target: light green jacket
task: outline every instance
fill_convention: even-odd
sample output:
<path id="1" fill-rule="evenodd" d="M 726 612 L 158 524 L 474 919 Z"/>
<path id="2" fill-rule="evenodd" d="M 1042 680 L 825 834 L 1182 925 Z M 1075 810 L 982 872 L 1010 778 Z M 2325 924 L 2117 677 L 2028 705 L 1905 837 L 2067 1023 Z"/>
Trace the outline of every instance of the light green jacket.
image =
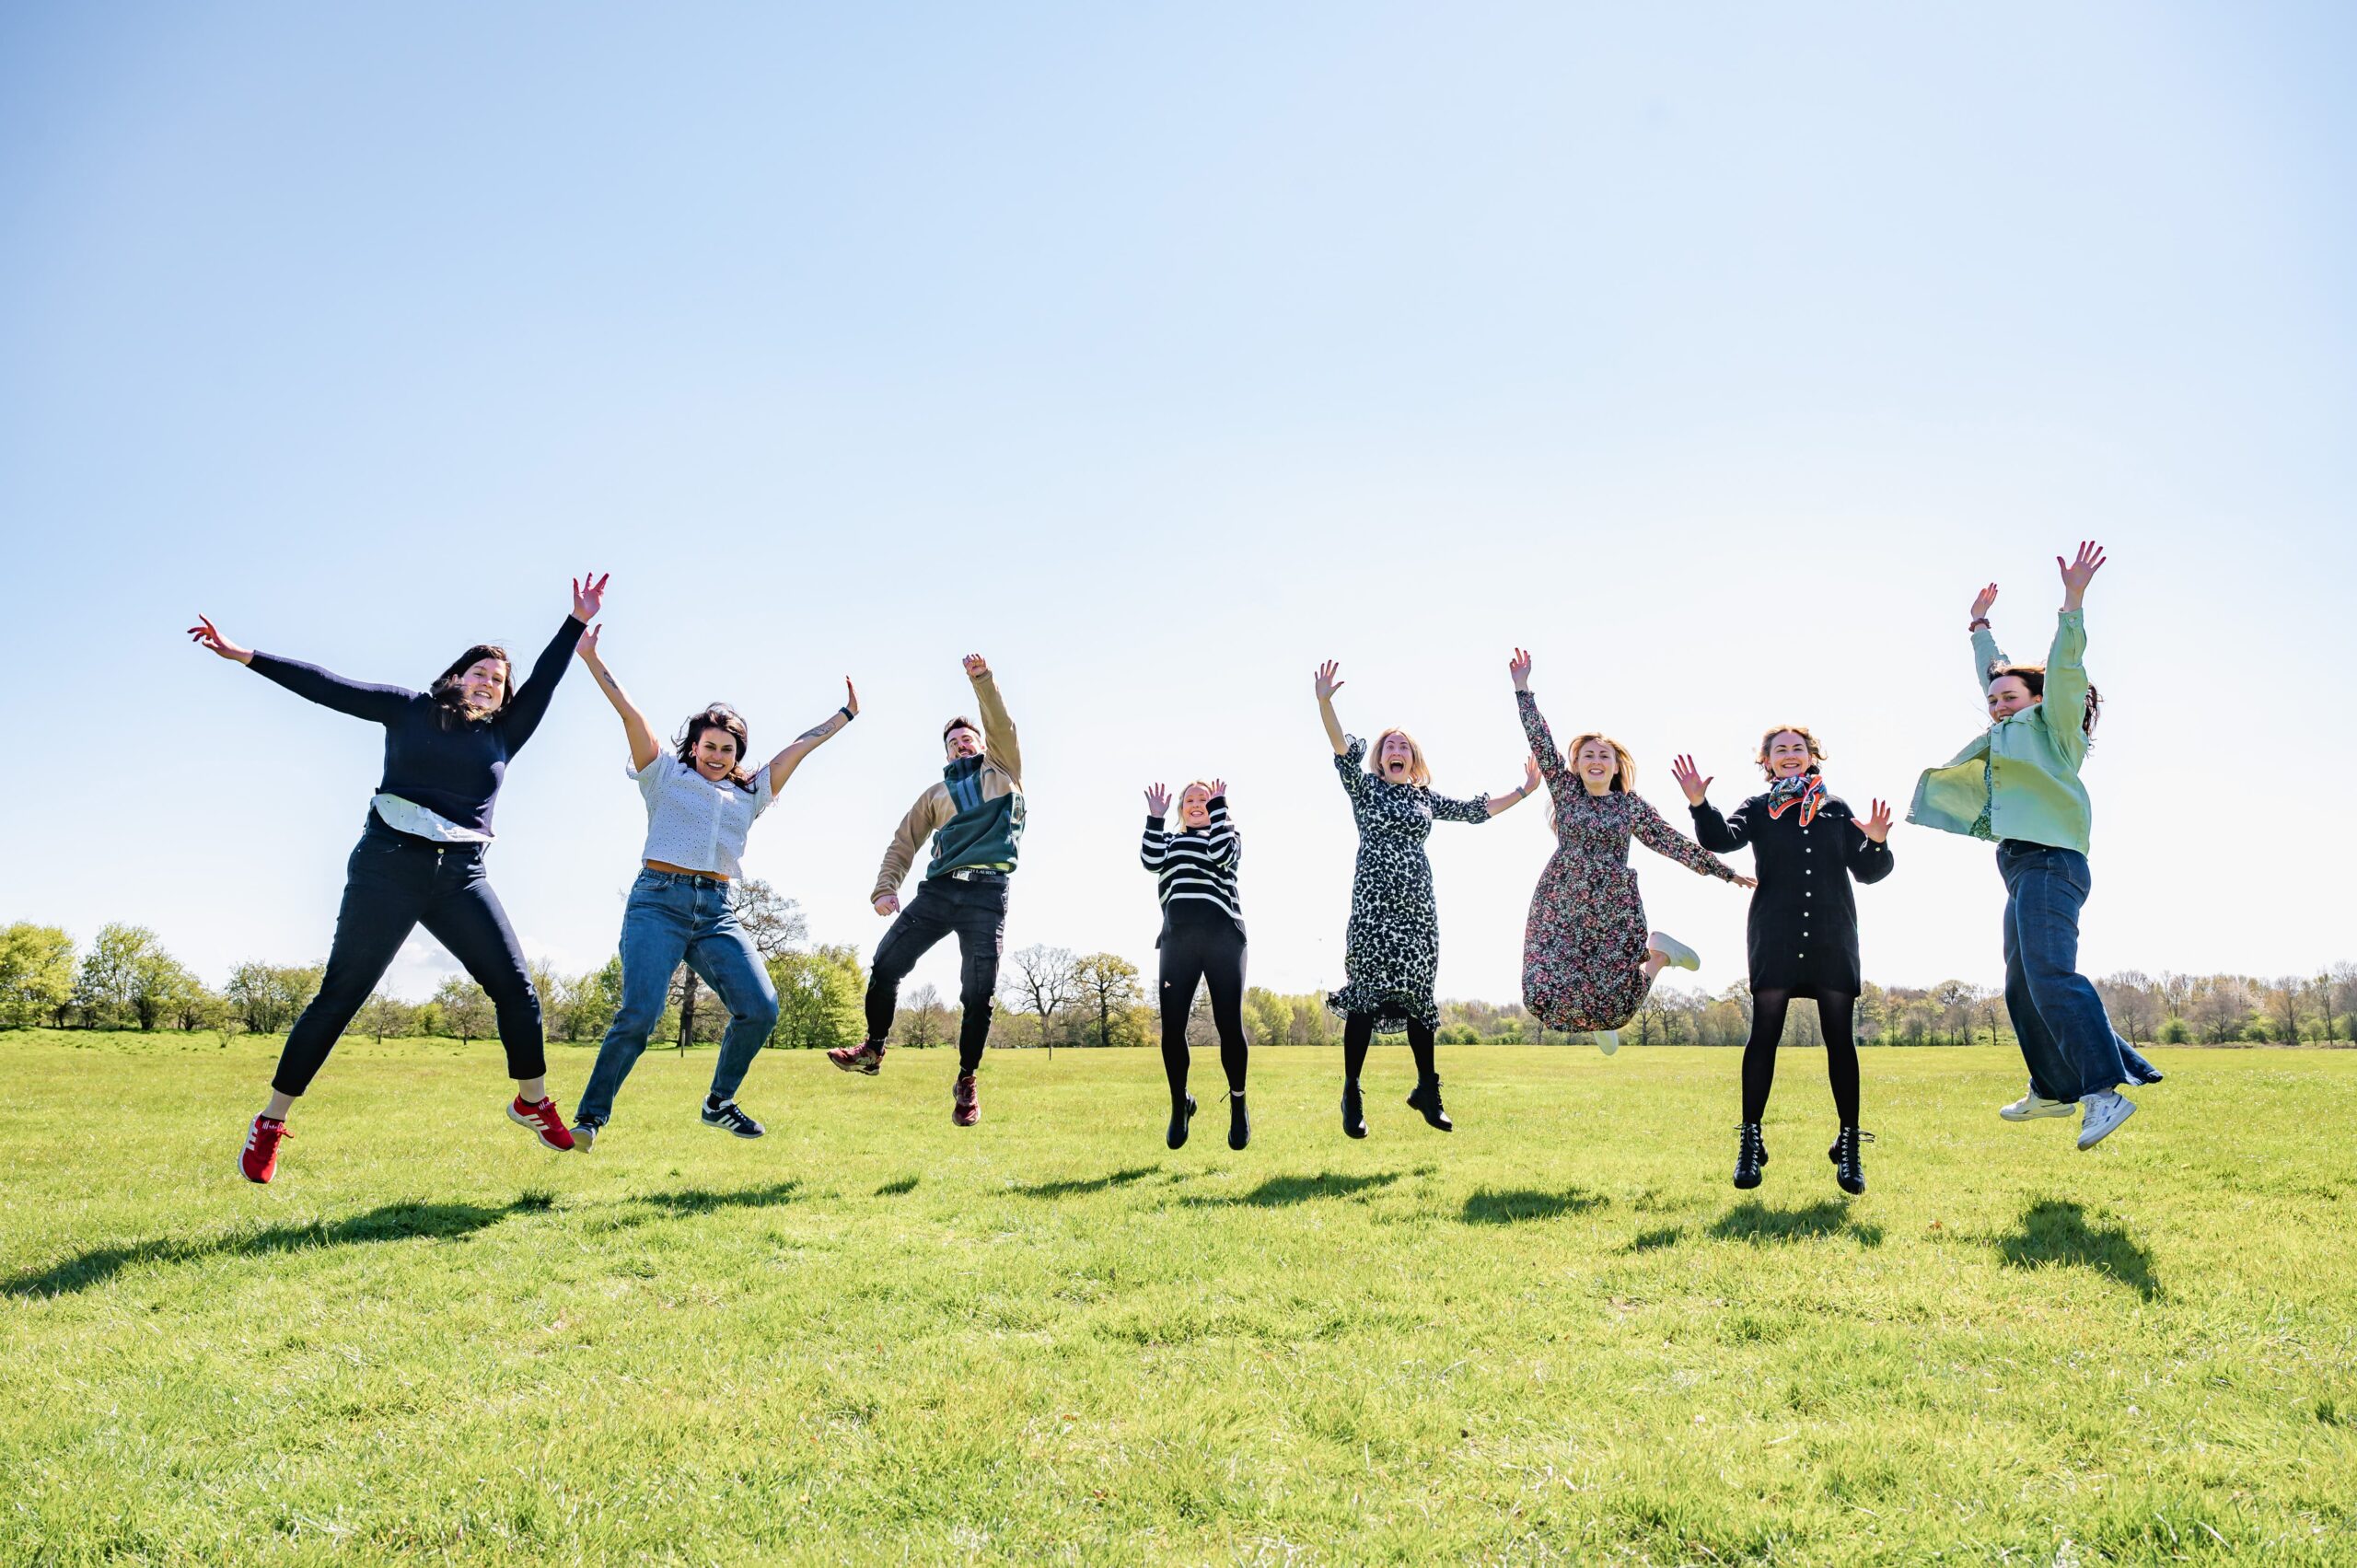
<path id="1" fill-rule="evenodd" d="M 1907 819 L 1914 824 L 1993 840 L 2017 840 L 2088 853 L 2092 807 L 2079 773 L 2088 748 L 2082 723 L 2088 683 L 2084 659 L 2085 642 L 2083 610 L 2060 611 L 2057 632 L 2049 656 L 2042 701 L 1991 726 L 1946 765 L 1926 771 L 1920 779 Z M 1990 667 L 2005 659 L 1985 628 L 1971 635 L 1977 685 L 1985 696 Z"/>

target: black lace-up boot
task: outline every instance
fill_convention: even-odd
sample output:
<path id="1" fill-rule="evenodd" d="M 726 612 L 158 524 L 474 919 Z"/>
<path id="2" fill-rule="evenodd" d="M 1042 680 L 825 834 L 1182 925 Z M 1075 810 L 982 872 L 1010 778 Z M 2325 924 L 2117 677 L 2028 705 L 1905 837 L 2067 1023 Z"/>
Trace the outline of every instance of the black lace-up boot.
<path id="1" fill-rule="evenodd" d="M 1747 1190 L 1759 1187 L 1762 1178 L 1761 1167 L 1767 1162 L 1759 1123 L 1745 1123 L 1738 1126 L 1738 1153 L 1732 1183 L 1738 1189 Z"/>
<path id="2" fill-rule="evenodd" d="M 1341 1108 L 1343 1129 L 1348 1136 L 1354 1139 L 1364 1139 L 1369 1133 L 1364 1115 L 1361 1088 L 1356 1079 L 1345 1079 Z"/>
<path id="3" fill-rule="evenodd" d="M 1182 1147 L 1188 1140 L 1190 1121 L 1197 1109 L 1197 1103 L 1191 1093 L 1187 1093 L 1180 1103 L 1174 1104 L 1167 1134 L 1167 1145 L 1173 1150 Z"/>
<path id="4" fill-rule="evenodd" d="M 1862 1142 L 1874 1141 L 1874 1133 L 1861 1132 L 1853 1127 L 1843 1127 L 1840 1132 L 1834 1144 L 1829 1148 L 1828 1157 L 1836 1167 L 1837 1182 L 1843 1191 L 1852 1196 L 1863 1195 L 1866 1190 L 1860 1146 Z"/>
<path id="5" fill-rule="evenodd" d="M 1420 1112 L 1430 1126 L 1444 1132 L 1453 1132 L 1453 1123 L 1443 1108 L 1440 1081 L 1436 1074 L 1422 1077 L 1405 1102 Z"/>

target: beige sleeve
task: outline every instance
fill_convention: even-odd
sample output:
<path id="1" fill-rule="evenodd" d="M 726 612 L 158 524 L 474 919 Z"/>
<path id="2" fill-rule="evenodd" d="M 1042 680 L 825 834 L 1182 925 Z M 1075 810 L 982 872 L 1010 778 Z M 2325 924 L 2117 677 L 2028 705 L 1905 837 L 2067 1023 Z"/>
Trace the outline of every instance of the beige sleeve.
<path id="1" fill-rule="evenodd" d="M 889 894 L 897 894 L 923 845 L 946 819 L 944 809 L 947 803 L 947 792 L 939 785 L 929 786 L 898 826 L 884 855 L 871 897 L 871 903 Z"/>
<path id="2" fill-rule="evenodd" d="M 1022 782 L 1021 757 L 1017 732 L 1006 710 L 993 675 L 985 675 L 972 679 L 972 684 L 981 714 L 989 755 L 993 761 L 1015 779 L 1019 788 Z"/>

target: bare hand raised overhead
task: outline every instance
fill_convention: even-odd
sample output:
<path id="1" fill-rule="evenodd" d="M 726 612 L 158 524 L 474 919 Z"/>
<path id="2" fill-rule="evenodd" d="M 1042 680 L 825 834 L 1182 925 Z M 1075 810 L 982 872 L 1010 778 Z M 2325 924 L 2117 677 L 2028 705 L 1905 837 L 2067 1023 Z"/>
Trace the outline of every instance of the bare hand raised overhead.
<path id="1" fill-rule="evenodd" d="M 1508 667 L 1515 689 L 1518 693 L 1528 691 L 1527 682 L 1533 663 L 1532 656 L 1527 650 L 1516 647 Z"/>
<path id="2" fill-rule="evenodd" d="M 189 633 L 196 644 L 224 658 L 243 664 L 250 663 L 253 651 L 232 643 L 220 633 L 208 618 L 200 616 L 198 625 L 189 629 Z"/>
<path id="3" fill-rule="evenodd" d="M 1701 775 L 1690 755 L 1681 754 L 1673 762 L 1671 770 L 1675 781 L 1682 790 L 1690 806 L 1699 807 L 1705 802 L 1707 788 L 1713 779 Z"/>
<path id="4" fill-rule="evenodd" d="M 1975 621 L 1985 621 L 1999 594 L 1998 585 L 1991 582 L 1976 595 L 1972 604 L 1970 619 Z"/>
<path id="5" fill-rule="evenodd" d="M 989 678 L 992 672 L 984 656 L 978 654 L 968 654 L 962 660 L 965 672 L 971 680 Z"/>
<path id="6" fill-rule="evenodd" d="M 1886 842 L 1893 821 L 1891 810 L 1887 801 L 1877 798 L 1873 801 L 1871 813 L 1864 818 L 1852 818 L 1853 822 L 1867 838 L 1877 844 Z"/>
<path id="7" fill-rule="evenodd" d="M 1318 700 L 1322 703 L 1329 702 L 1333 696 L 1345 683 L 1338 678 L 1339 663 L 1329 660 L 1319 666 L 1315 675 L 1315 690 Z"/>
<path id="8" fill-rule="evenodd" d="M 1167 817 L 1171 798 L 1165 785 L 1157 782 L 1144 792 L 1148 814 L 1157 819 Z"/>
<path id="9" fill-rule="evenodd" d="M 599 613 L 607 583 L 610 575 L 600 575 L 589 573 L 572 581 L 572 617 L 588 625 Z"/>
<path id="10" fill-rule="evenodd" d="M 2082 541 L 2074 561 L 2067 562 L 2058 555 L 2057 563 L 2065 589 L 2063 610 L 2072 611 L 2080 608 L 2084 594 L 2095 575 L 2105 563 L 2104 551 L 2095 541 Z"/>

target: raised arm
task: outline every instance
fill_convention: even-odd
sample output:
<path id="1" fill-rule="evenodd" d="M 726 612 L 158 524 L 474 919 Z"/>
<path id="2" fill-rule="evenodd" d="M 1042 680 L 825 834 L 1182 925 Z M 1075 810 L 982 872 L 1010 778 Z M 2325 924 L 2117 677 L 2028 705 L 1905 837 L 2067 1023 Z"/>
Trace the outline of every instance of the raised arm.
<path id="1" fill-rule="evenodd" d="M 2085 636 L 2082 606 L 2084 591 L 2106 561 L 2101 547 L 2090 540 L 2081 544 L 2075 562 L 2056 558 L 2065 588 L 2056 632 L 2049 655 L 2042 702 L 2047 726 L 2058 748 L 2074 767 L 2084 760 L 2088 741 L 2084 724 L 2089 681 L 2084 665 Z"/>
<path id="2" fill-rule="evenodd" d="M 1022 785 L 1022 767 L 1018 735 L 1005 707 L 993 675 L 982 656 L 972 654 L 966 656 L 963 663 L 980 707 L 989 758 Z"/>
<path id="3" fill-rule="evenodd" d="M 1141 842 L 1141 863 L 1147 871 L 1159 875 L 1164 865 L 1171 835 L 1167 827 L 1167 814 L 1170 800 L 1167 788 L 1157 782 L 1144 791 L 1147 815 Z"/>
<path id="4" fill-rule="evenodd" d="M 413 700 L 417 694 L 406 689 L 353 681 L 315 666 L 251 650 L 228 641 L 206 617 L 200 616 L 198 624 L 188 631 L 195 644 L 226 659 L 243 664 L 263 677 L 319 704 L 375 723 L 389 723 Z"/>
<path id="5" fill-rule="evenodd" d="M 1757 886 L 1753 878 L 1743 876 L 1699 844 L 1675 830 L 1643 797 L 1631 794 L 1632 832 L 1646 847 L 1701 874 L 1714 877 L 1747 887 Z"/>
<path id="6" fill-rule="evenodd" d="M 1748 841 L 1750 823 L 1747 805 L 1739 807 L 1732 819 L 1724 817 L 1708 802 L 1706 793 L 1712 779 L 1701 775 L 1689 754 L 1681 754 L 1674 760 L 1671 773 L 1688 800 L 1697 842 L 1704 848 L 1723 854 L 1740 849 Z"/>
<path id="7" fill-rule="evenodd" d="M 599 612 L 607 579 L 592 574 L 573 580 L 572 610 L 537 660 L 522 685 L 516 687 L 497 716 L 512 757 L 528 739 L 544 715 L 580 638 Z"/>
<path id="8" fill-rule="evenodd" d="M 1861 836 L 1848 844 L 1847 866 L 1854 878 L 1862 884 L 1873 884 L 1888 876 L 1896 865 L 1887 842 L 1893 818 L 1887 802 L 1875 798 L 1870 814 L 1863 819 L 1851 813 L 1848 819 Z"/>
<path id="9" fill-rule="evenodd" d="M 1339 664 L 1329 660 L 1321 664 L 1316 674 L 1314 683 L 1322 724 L 1333 751 L 1338 757 L 1346 755 L 1350 749 L 1350 742 L 1338 719 L 1332 703 L 1333 696 L 1346 683 L 1338 678 Z"/>
<path id="10" fill-rule="evenodd" d="M 1205 805 L 1209 819 L 1205 835 L 1213 865 L 1224 868 L 1233 868 L 1240 863 L 1241 850 L 1240 831 L 1233 823 L 1229 816 L 1223 781 L 1213 781 L 1214 793 Z"/>
<path id="11" fill-rule="evenodd" d="M 808 754 L 848 726 L 860 711 L 854 686 L 846 676 L 846 703 L 819 724 L 805 731 L 772 759 L 768 764 L 772 796 L 781 791 L 799 764 Z"/>
<path id="12" fill-rule="evenodd" d="M 598 643 L 600 626 L 587 629 L 581 635 L 575 649 L 623 723 L 633 771 L 644 771 L 660 751 L 658 741 L 641 711 L 635 706 L 600 656 Z"/>
<path id="13" fill-rule="evenodd" d="M 1527 652 L 1517 647 L 1509 668 L 1515 693 L 1518 714 L 1539 774 L 1551 793 L 1562 788 L 1579 788 L 1577 781 L 1571 776 L 1551 737 L 1551 730 L 1539 712 L 1527 684 L 1533 660 Z"/>
<path id="14" fill-rule="evenodd" d="M 2004 660 L 2004 656 L 1994 639 L 1989 614 L 1998 596 L 1998 585 L 1991 583 L 1979 592 L 1973 601 L 1968 627 L 1975 667 L 1976 691 L 1985 698 L 1990 680 L 1990 669 Z"/>

